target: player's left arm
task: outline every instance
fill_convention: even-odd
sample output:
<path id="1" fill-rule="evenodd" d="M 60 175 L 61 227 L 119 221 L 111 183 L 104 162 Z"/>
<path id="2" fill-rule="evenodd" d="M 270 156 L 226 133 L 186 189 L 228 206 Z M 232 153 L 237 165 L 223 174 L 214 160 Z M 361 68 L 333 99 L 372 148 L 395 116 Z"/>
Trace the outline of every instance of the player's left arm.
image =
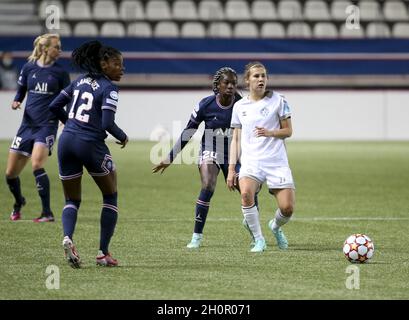
<path id="1" fill-rule="evenodd" d="M 292 136 L 292 126 L 291 119 L 290 117 L 285 119 L 280 120 L 280 128 L 278 129 L 269 130 L 265 128 L 256 126 L 255 130 L 255 135 L 258 137 L 272 137 L 282 139 L 284 139 Z"/>

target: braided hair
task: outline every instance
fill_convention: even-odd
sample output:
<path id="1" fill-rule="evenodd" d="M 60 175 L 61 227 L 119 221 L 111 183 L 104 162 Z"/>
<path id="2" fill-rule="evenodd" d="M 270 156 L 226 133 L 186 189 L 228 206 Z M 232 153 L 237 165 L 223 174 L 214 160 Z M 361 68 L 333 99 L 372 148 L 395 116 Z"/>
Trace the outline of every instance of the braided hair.
<path id="1" fill-rule="evenodd" d="M 72 52 L 72 60 L 73 64 L 81 70 L 88 72 L 91 76 L 95 76 L 103 74 L 100 62 L 102 61 L 106 61 L 111 58 L 117 56 L 121 56 L 121 52 L 113 47 L 105 46 L 99 41 L 90 41 L 83 44 Z"/>
<path id="2" fill-rule="evenodd" d="M 212 81 L 213 87 L 213 92 L 217 95 L 219 92 L 218 85 L 219 85 L 223 75 L 230 73 L 234 75 L 236 78 L 236 79 L 238 78 L 237 74 L 235 70 L 229 67 L 223 67 L 218 70 L 217 71 L 213 77 L 213 83 Z"/>

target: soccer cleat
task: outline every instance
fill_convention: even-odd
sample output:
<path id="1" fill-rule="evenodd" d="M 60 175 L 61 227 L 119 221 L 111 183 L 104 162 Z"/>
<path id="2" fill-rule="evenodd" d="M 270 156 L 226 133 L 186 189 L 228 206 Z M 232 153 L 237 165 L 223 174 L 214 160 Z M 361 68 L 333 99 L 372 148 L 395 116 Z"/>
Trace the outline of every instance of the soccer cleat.
<path id="1" fill-rule="evenodd" d="M 77 251 L 71 239 L 67 236 L 65 236 L 62 243 L 67 261 L 72 268 L 80 268 L 81 262 L 81 260 Z"/>
<path id="2" fill-rule="evenodd" d="M 252 240 L 250 246 L 254 246 L 255 244 L 255 239 L 250 229 L 246 220 L 245 221 L 245 217 L 242 222 L 242 224 L 247 231 L 248 231 L 250 235 Z"/>
<path id="3" fill-rule="evenodd" d="M 256 239 L 254 247 L 249 251 L 253 252 L 262 252 L 267 248 L 266 243 L 264 238 L 262 238 L 257 240 Z"/>
<path id="4" fill-rule="evenodd" d="M 194 233 L 192 237 L 191 241 L 187 246 L 187 248 L 192 249 L 196 249 L 200 247 L 201 246 L 202 238 L 203 240 L 203 235 L 201 234 Z"/>
<path id="5" fill-rule="evenodd" d="M 42 222 L 54 222 L 55 220 L 54 216 L 52 214 L 50 215 L 43 215 L 43 213 L 40 217 L 33 219 L 33 222 L 39 223 Z"/>
<path id="6" fill-rule="evenodd" d="M 277 244 L 280 250 L 286 250 L 288 247 L 288 242 L 281 228 L 278 228 L 278 230 L 274 230 L 272 227 L 274 220 L 274 219 L 269 221 L 268 225 L 273 234 L 276 239 Z"/>
<path id="7" fill-rule="evenodd" d="M 22 199 L 22 203 L 20 204 L 15 203 L 14 206 L 13 210 L 10 215 L 10 220 L 12 221 L 16 221 L 21 219 L 21 209 L 26 203 L 24 196 Z"/>
<path id="8" fill-rule="evenodd" d="M 103 253 L 100 249 L 96 258 L 96 264 L 100 266 L 113 267 L 118 266 L 118 261 L 112 257 L 110 253 L 109 253 L 105 255 Z"/>

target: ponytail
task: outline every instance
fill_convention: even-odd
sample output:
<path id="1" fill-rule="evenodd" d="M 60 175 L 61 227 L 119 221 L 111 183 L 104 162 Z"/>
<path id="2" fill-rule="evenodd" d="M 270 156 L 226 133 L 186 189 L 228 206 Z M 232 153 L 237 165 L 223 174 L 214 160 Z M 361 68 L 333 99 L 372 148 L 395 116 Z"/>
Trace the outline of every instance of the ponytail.
<path id="1" fill-rule="evenodd" d="M 33 45 L 33 50 L 31 54 L 28 58 L 28 61 L 32 62 L 36 61 L 40 59 L 42 55 L 47 55 L 46 48 L 47 50 L 50 45 L 52 37 L 53 38 L 57 38 L 60 42 L 60 38 L 59 34 L 44 34 L 39 36 L 34 40 Z"/>

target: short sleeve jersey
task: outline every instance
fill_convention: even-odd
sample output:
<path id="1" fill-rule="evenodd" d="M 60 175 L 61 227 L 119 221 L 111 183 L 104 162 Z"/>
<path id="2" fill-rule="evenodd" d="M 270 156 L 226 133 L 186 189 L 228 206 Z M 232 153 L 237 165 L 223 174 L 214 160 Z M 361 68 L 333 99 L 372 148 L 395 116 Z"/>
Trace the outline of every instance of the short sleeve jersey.
<path id="1" fill-rule="evenodd" d="M 87 75 L 79 77 L 61 92 L 72 100 L 68 107 L 68 118 L 64 130 L 68 132 L 76 133 L 80 133 L 83 140 L 94 140 L 103 141 L 107 136 L 106 132 L 102 127 L 102 110 L 106 109 L 116 113 L 118 102 L 118 90 L 117 86 L 104 76 L 96 77 L 91 77 Z"/>
<path id="2" fill-rule="evenodd" d="M 28 62 L 23 67 L 21 71 L 17 82 L 21 87 L 25 87 L 27 90 L 27 96 L 22 125 L 39 126 L 58 126 L 58 120 L 54 114 L 50 112 L 48 106 L 60 92 L 64 88 L 70 83 L 69 74 L 64 70 L 60 64 L 54 63 L 49 66 L 40 66 L 35 62 Z M 15 101 L 22 101 L 24 97 L 17 97 L 16 95 Z"/>
<path id="3" fill-rule="evenodd" d="M 269 130 L 280 129 L 280 120 L 286 119 L 291 117 L 291 112 L 288 104 L 283 95 L 276 92 L 270 92 L 262 99 L 255 102 L 246 97 L 236 102 L 233 109 L 231 125 L 232 128 L 241 128 L 241 148 L 242 152 L 241 161 L 243 165 L 248 161 L 267 161 L 277 166 L 288 166 L 288 161 L 285 144 L 283 139 L 272 137 L 256 137 L 254 130 L 257 127 L 263 127 Z"/>

